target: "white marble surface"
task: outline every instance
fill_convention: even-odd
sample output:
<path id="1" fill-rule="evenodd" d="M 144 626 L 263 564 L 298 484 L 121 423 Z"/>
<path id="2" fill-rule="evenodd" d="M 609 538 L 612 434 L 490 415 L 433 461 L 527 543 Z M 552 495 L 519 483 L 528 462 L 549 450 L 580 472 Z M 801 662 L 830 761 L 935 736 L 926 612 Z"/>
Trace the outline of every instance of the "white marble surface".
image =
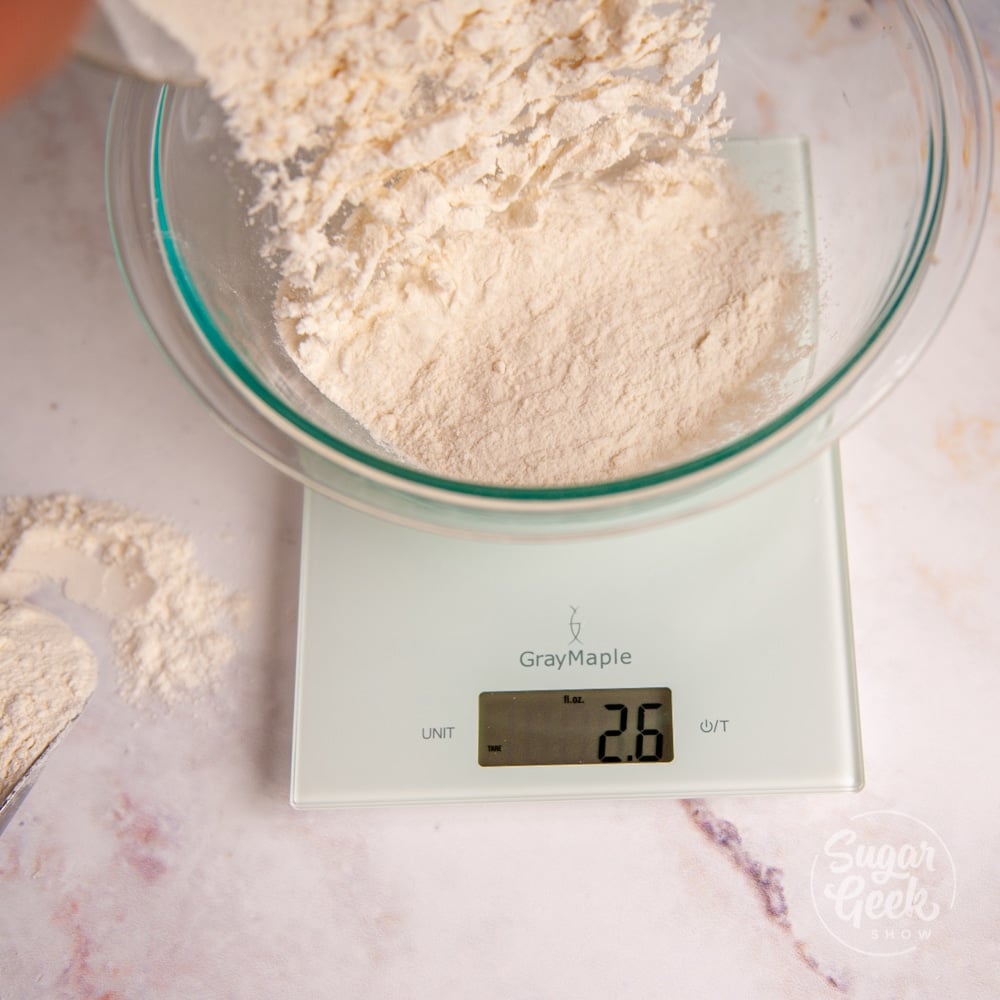
<path id="1" fill-rule="evenodd" d="M 172 520 L 194 536 L 210 572 L 249 593 L 258 610 L 222 695 L 169 709 L 133 708 L 119 699 L 103 624 L 77 617 L 103 662 L 99 692 L 0 841 L 0 998 L 464 998 L 734 997 L 985 998 L 1000 996 L 1000 821 L 998 711 L 1000 704 L 1000 298 L 1000 203 L 994 200 L 981 251 L 947 325 L 908 380 L 842 444 L 868 785 L 862 794 L 713 800 L 460 806 L 298 813 L 287 806 L 300 491 L 219 430 L 146 339 L 117 272 L 102 209 L 102 142 L 112 80 L 71 66 L 42 89 L 0 115 L 0 290 L 0 495 L 65 491 L 112 499 Z M 869 956 L 847 946 L 821 925 L 810 897 L 810 871 L 827 838 L 873 809 L 903 813 L 931 827 L 952 854 L 957 885 L 953 906 L 927 924 L 932 936 L 904 956 Z M 890 815 L 880 836 L 898 845 L 911 831 Z M 921 872 L 922 886 L 941 898 L 941 883 Z M 938 852 L 938 879 L 951 870 Z"/>

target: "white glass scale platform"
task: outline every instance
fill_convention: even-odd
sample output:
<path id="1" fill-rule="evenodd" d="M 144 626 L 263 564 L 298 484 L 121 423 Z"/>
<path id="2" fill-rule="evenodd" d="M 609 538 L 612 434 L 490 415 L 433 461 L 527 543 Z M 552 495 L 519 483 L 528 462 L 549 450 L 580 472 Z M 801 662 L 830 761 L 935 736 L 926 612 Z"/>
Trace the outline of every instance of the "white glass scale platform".
<path id="1" fill-rule="evenodd" d="M 443 537 L 377 519 L 306 493 L 291 798 L 296 807 L 541 798 L 691 796 L 738 793 L 858 790 L 863 782 L 838 456 L 832 449 L 771 485 L 708 513 L 635 534 L 581 541 L 516 544 Z"/>

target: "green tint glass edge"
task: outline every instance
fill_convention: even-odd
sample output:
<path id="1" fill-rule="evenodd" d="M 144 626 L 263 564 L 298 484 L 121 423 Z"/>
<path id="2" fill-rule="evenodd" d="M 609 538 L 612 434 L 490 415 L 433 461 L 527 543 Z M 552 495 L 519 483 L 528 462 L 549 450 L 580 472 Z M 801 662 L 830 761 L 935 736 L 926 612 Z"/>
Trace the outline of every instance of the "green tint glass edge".
<path id="1" fill-rule="evenodd" d="M 163 118 L 171 88 L 163 87 L 158 101 L 153 133 L 152 190 L 155 219 L 163 253 L 183 301 L 196 326 L 217 359 L 223 364 L 223 374 L 233 373 L 244 386 L 290 424 L 319 443 L 348 458 L 398 478 L 453 493 L 501 499 L 550 501 L 599 497 L 645 489 L 705 471 L 748 450 L 793 423 L 839 383 L 867 357 L 898 310 L 916 278 L 939 219 L 946 164 L 942 159 L 938 185 L 933 185 L 937 149 L 932 131 L 929 135 L 926 182 L 914 239 L 896 284 L 870 332 L 856 352 L 802 400 L 755 431 L 698 458 L 645 475 L 591 485 L 544 488 L 509 488 L 446 479 L 382 459 L 356 448 L 320 429 L 273 394 L 230 346 L 205 305 L 172 235 L 163 190 L 160 158 Z M 810 229 L 816 229 L 810 216 Z"/>

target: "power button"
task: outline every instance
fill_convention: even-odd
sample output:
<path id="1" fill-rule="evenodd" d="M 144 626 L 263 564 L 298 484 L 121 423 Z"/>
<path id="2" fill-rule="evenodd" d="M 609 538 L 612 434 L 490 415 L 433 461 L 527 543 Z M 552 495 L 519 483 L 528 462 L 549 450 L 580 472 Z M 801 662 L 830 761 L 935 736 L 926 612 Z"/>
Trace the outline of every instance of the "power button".
<path id="1" fill-rule="evenodd" d="M 704 733 L 726 733 L 730 720 L 726 719 L 716 719 L 714 720 L 706 718 L 700 724 L 699 728 Z"/>

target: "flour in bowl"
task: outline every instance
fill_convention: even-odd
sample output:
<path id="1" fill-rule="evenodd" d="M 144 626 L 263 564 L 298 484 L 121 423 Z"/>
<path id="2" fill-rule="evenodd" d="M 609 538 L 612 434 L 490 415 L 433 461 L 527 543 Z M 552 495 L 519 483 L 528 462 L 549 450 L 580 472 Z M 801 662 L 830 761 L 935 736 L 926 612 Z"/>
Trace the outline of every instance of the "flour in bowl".
<path id="1" fill-rule="evenodd" d="M 606 481 L 649 472 L 711 446 L 751 387 L 789 361 L 783 346 L 795 341 L 806 281 L 785 244 L 785 220 L 762 210 L 718 150 L 729 126 L 716 85 L 719 39 L 710 33 L 710 4 L 694 0 L 654 3 L 637 0 L 473 3 L 408 0 L 394 5 L 236 0 L 217 4 L 207 20 L 203 3 L 140 0 L 140 5 L 192 52 L 246 160 L 263 182 L 259 204 L 275 219 L 266 250 L 282 274 L 274 315 L 286 349 L 307 378 L 403 460 L 442 476 L 506 486 L 557 486 Z"/>

